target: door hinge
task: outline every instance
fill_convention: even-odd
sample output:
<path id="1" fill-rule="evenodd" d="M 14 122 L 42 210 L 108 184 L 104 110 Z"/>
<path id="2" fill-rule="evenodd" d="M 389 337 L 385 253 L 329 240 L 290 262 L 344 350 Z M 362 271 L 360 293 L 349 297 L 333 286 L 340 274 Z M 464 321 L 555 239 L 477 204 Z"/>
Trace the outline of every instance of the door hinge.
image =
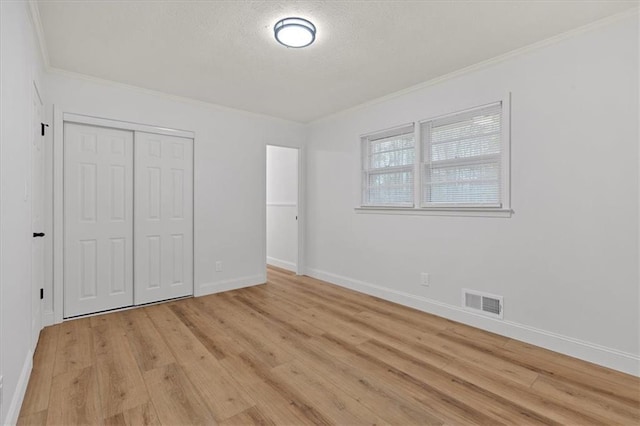
<path id="1" fill-rule="evenodd" d="M 42 287 L 40 290 L 40 299 L 43 300 L 44 298 L 44 290 Z"/>
<path id="2" fill-rule="evenodd" d="M 49 127 L 49 125 L 45 123 L 41 123 L 41 135 L 44 136 L 45 136 L 45 127 Z"/>

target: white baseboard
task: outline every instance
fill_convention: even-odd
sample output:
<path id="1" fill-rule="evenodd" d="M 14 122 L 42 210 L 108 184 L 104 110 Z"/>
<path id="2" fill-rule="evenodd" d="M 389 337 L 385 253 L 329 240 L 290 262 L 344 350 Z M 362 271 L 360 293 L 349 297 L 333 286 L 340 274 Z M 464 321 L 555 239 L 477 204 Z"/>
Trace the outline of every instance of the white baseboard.
<path id="1" fill-rule="evenodd" d="M 640 356 L 588 342 L 514 322 L 495 319 L 476 314 L 454 305 L 357 280 L 308 267 L 305 272 L 308 276 L 397 303 L 452 320 L 541 347 L 633 375 L 640 376 Z"/>
<path id="2" fill-rule="evenodd" d="M 29 380 L 33 364 L 33 352 L 29 350 L 25 359 L 21 373 L 19 377 L 15 391 L 11 399 L 10 405 L 3 423 L 3 425 L 15 425 L 17 422 L 24 398 Z"/>
<path id="3" fill-rule="evenodd" d="M 259 275 L 254 275 L 221 281 L 201 284 L 194 295 L 196 297 L 228 291 L 248 287 L 267 283 L 266 282 L 266 274 L 257 274 Z"/>
<path id="4" fill-rule="evenodd" d="M 293 262 L 291 262 L 267 256 L 266 260 L 267 264 L 294 272 L 296 272 L 296 264 Z"/>

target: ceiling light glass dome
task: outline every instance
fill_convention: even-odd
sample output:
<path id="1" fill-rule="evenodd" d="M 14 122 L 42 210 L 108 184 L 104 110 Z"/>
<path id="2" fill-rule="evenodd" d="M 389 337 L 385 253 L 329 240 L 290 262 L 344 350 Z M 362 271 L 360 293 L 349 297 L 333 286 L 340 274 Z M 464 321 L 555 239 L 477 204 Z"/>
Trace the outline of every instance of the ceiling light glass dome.
<path id="1" fill-rule="evenodd" d="M 300 48 L 308 46 L 314 42 L 316 35 L 316 27 L 309 21 L 301 18 L 293 17 L 285 18 L 277 22 L 274 27 L 274 34 L 277 41 L 285 46 L 293 48 Z"/>

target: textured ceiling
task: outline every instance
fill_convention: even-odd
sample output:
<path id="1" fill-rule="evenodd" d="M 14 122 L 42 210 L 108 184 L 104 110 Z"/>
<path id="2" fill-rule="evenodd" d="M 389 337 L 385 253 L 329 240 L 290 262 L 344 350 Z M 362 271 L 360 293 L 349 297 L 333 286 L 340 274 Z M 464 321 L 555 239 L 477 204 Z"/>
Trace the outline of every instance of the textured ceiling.
<path id="1" fill-rule="evenodd" d="M 64 1 L 38 1 L 50 63 L 52 67 L 240 109 L 302 122 L 307 122 L 468 66 L 638 5 L 634 1 L 269 1 Z M 272 29 L 276 20 L 288 16 L 300 16 L 314 21 L 318 30 L 316 43 L 306 49 L 288 49 L 274 41 Z"/>

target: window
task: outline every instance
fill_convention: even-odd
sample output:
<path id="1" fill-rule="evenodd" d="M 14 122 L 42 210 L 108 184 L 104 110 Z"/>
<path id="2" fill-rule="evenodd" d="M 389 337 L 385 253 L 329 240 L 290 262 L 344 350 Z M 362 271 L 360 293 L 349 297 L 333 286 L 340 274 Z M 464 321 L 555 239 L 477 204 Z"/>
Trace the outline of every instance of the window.
<path id="1" fill-rule="evenodd" d="M 415 146 L 414 125 L 410 124 L 405 126 L 365 136 L 361 138 L 362 148 L 362 206 L 387 206 L 414 207 Z"/>
<path id="2" fill-rule="evenodd" d="M 421 123 L 422 147 L 422 207 L 502 207 L 502 150 L 502 103 L 495 104 Z"/>
<path id="3" fill-rule="evenodd" d="M 361 212 L 385 211 L 408 214 L 417 213 L 432 214 L 481 215 L 509 217 L 511 213 L 509 199 L 509 96 L 501 101 L 419 122 L 416 127 L 412 124 L 400 126 L 393 129 L 366 135 L 361 138 L 362 156 L 362 183 Z"/>

